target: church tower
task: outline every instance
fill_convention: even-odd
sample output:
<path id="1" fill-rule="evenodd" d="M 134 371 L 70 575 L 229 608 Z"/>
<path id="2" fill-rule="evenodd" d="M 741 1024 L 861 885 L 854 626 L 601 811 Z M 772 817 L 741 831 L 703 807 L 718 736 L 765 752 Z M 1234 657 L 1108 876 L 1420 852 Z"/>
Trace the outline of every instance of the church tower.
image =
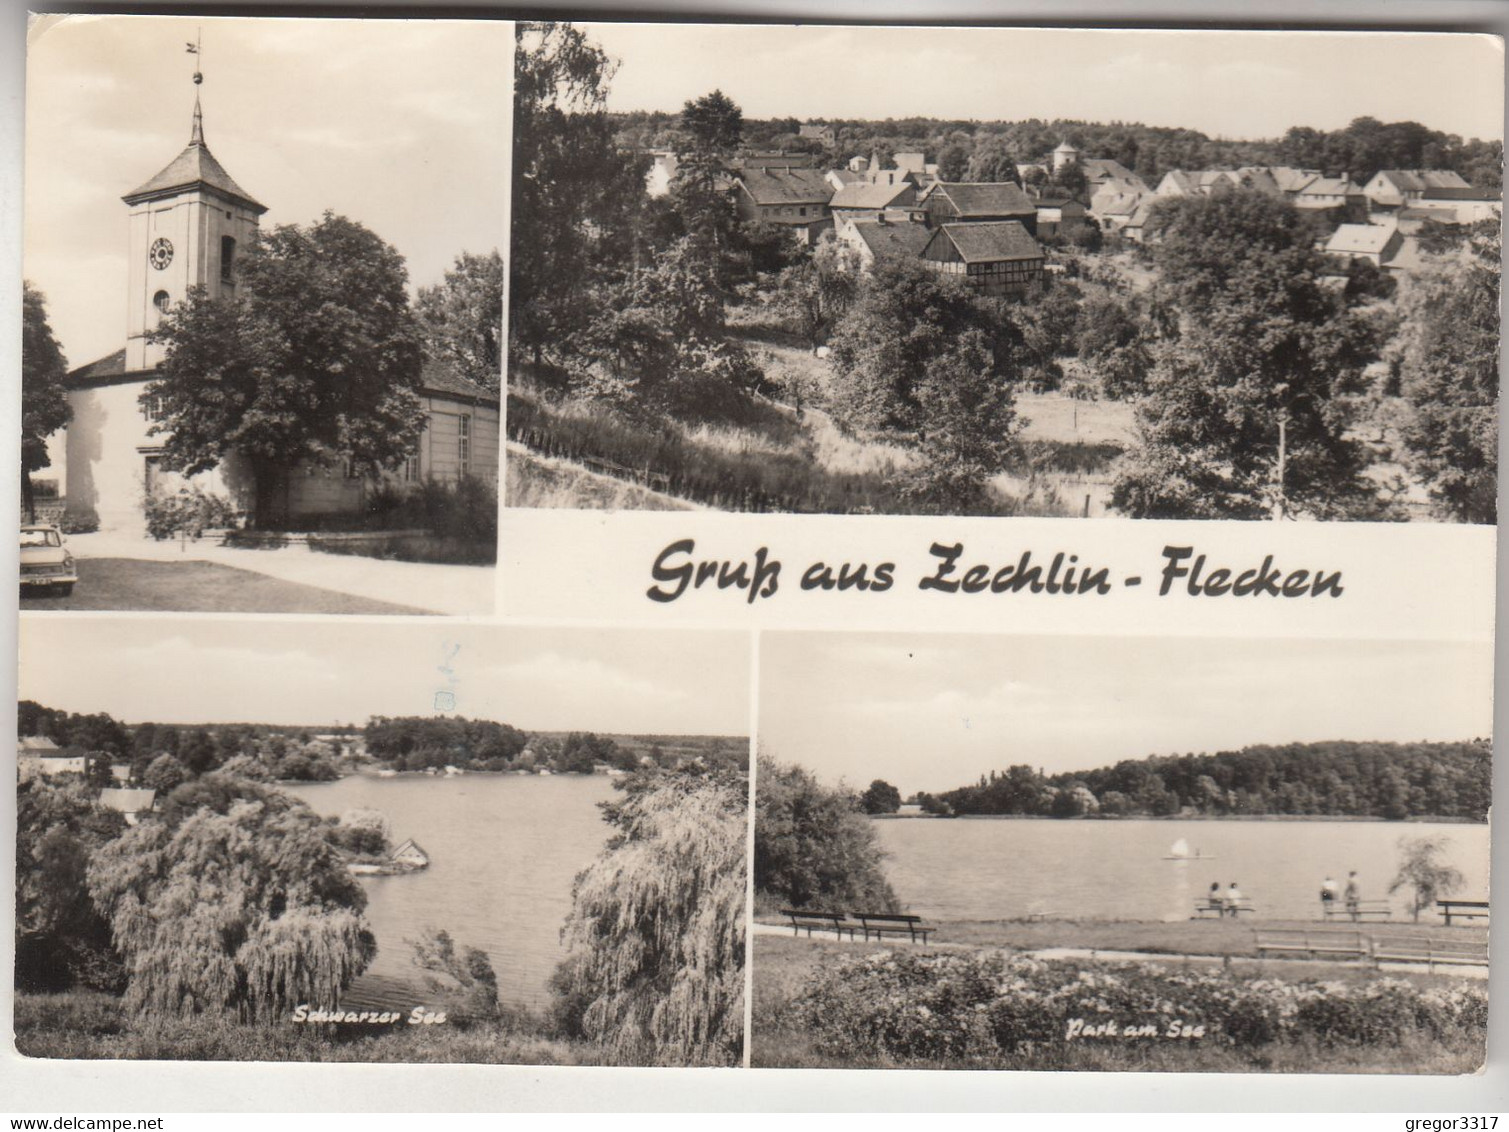
<path id="1" fill-rule="evenodd" d="M 142 530 L 144 495 L 173 487 L 178 478 L 160 468 L 163 437 L 153 431 L 161 414 L 140 398 L 155 377 L 165 349 L 146 339 L 172 305 L 183 301 L 192 287 L 203 286 L 211 298 L 234 295 L 237 282 L 237 255 L 250 246 L 265 208 L 236 184 L 207 148 L 197 87 L 203 76 L 195 70 L 196 93 L 189 145 L 161 172 L 123 198 L 129 209 L 127 304 L 127 336 L 124 348 L 69 373 L 68 403 L 73 414 L 65 435 L 67 518 L 82 529 Z M 225 492 L 231 488 L 223 468 L 195 477 L 208 490 Z"/>
<path id="2" fill-rule="evenodd" d="M 235 294 L 237 255 L 250 245 L 265 207 L 240 188 L 211 153 L 205 141 L 201 108 L 197 88 L 188 147 L 154 177 L 122 198 L 129 207 L 129 257 L 127 337 L 125 367 L 128 372 L 153 369 L 161 362 L 163 347 L 146 339 L 169 307 L 184 300 L 191 288 L 202 285 L 212 299 Z M 200 84 L 203 76 L 196 71 L 193 82 Z"/>

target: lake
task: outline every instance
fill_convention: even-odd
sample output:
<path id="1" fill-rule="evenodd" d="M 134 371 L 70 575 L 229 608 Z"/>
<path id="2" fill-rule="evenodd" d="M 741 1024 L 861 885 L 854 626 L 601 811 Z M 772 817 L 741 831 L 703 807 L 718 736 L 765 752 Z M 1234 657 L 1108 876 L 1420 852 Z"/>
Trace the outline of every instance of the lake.
<path id="1" fill-rule="evenodd" d="M 1488 899 L 1489 833 L 1487 825 L 1335 821 L 1237 821 L 933 819 L 875 819 L 872 824 L 888 857 L 884 867 L 905 910 L 939 921 L 1016 919 L 1036 912 L 1085 919 L 1187 920 L 1212 883 L 1237 883 L 1261 919 L 1319 919 L 1319 885 L 1328 874 L 1344 886 L 1349 871 L 1356 869 L 1363 900 L 1391 899 L 1395 920 L 1408 919 L 1406 890 L 1389 897 L 1386 889 L 1400 866 L 1399 838 L 1441 835 L 1451 840 L 1445 860 L 1463 872 L 1465 882 L 1455 895 L 1465 899 Z M 1180 838 L 1203 856 L 1198 860 L 1163 860 Z"/>
<path id="2" fill-rule="evenodd" d="M 570 909 L 572 881 L 600 852 L 610 832 L 596 804 L 616 795 L 609 778 L 600 776 L 467 775 L 453 778 L 411 776 L 383 779 L 359 775 L 331 783 L 284 787 L 323 815 L 339 815 L 355 807 L 379 810 L 388 817 L 394 846 L 412 837 L 430 857 L 430 868 L 414 874 L 359 878 L 369 898 L 366 915 L 379 943 L 378 958 L 343 1000 L 347 1006 L 368 1006 L 403 992 L 401 981 L 414 982 L 409 943 L 426 925 L 447 930 L 459 947 L 475 946 L 489 953 L 504 1001 L 539 1006 L 549 1000 L 548 979 L 565 952 L 558 935 Z"/>

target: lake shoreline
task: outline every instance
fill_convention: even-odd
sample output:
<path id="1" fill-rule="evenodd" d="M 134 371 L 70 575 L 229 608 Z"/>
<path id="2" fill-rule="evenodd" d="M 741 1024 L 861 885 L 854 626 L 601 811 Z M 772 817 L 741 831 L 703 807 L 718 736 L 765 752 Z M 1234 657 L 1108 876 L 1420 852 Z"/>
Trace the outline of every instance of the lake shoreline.
<path id="1" fill-rule="evenodd" d="M 951 815 L 929 814 L 867 814 L 868 818 L 881 820 L 1022 821 L 1072 822 L 1076 821 L 1107 822 L 1324 822 L 1416 824 L 1439 824 L 1487 826 L 1489 822 L 1463 817 L 1446 817 L 1430 815 L 1413 815 L 1398 820 L 1371 815 L 1211 814 L 1142 815 L 1117 815 L 1087 814 L 1064 817 L 1045 814 L 971 814 Z"/>

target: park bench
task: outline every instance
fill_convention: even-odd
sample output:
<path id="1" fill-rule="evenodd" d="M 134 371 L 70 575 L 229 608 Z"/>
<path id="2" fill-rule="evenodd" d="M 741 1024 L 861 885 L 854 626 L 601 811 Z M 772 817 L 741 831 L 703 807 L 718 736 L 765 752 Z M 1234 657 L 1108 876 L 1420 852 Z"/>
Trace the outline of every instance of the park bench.
<path id="1" fill-rule="evenodd" d="M 1432 971 L 1437 964 L 1454 965 L 1489 966 L 1487 938 L 1476 940 L 1458 939 L 1444 942 L 1424 935 L 1373 939 L 1372 958 L 1380 968 L 1384 962 L 1400 962 L 1425 963 Z"/>
<path id="2" fill-rule="evenodd" d="M 1267 953 L 1305 955 L 1311 958 L 1341 958 L 1362 959 L 1370 954 L 1369 942 L 1358 931 L 1313 931 L 1305 929 L 1254 929 L 1255 948 L 1260 958 Z"/>
<path id="3" fill-rule="evenodd" d="M 782 908 L 779 912 L 790 919 L 794 935 L 799 935 L 801 930 L 805 927 L 809 940 L 814 930 L 832 930 L 838 938 L 842 939 L 846 931 L 851 940 L 857 925 L 847 920 L 842 912 L 803 910 Z"/>
<path id="4" fill-rule="evenodd" d="M 1443 899 L 1436 902 L 1444 918 L 1446 926 L 1450 927 L 1453 917 L 1461 919 L 1489 919 L 1489 901 L 1449 900 Z"/>
<path id="5" fill-rule="evenodd" d="M 885 932 L 890 932 L 897 935 L 906 934 L 915 943 L 919 937 L 925 945 L 928 935 L 937 929 L 922 925 L 922 917 L 915 915 L 868 913 L 850 913 L 860 924 L 865 940 L 868 941 L 872 932 L 877 940 L 883 940 Z"/>
<path id="6" fill-rule="evenodd" d="M 1195 904 L 1194 909 L 1195 914 L 1193 918 L 1221 917 L 1232 910 L 1232 905 L 1224 901 L 1218 902 L 1204 900 Z M 1248 899 L 1244 898 L 1235 905 L 1236 918 L 1239 918 L 1241 913 L 1255 913 L 1255 908 Z"/>
<path id="7" fill-rule="evenodd" d="M 1355 902 L 1355 906 L 1350 908 L 1343 902 L 1322 903 L 1325 921 L 1344 919 L 1356 922 L 1369 918 L 1386 920 L 1391 918 L 1392 908 L 1387 900 L 1365 900 Z"/>

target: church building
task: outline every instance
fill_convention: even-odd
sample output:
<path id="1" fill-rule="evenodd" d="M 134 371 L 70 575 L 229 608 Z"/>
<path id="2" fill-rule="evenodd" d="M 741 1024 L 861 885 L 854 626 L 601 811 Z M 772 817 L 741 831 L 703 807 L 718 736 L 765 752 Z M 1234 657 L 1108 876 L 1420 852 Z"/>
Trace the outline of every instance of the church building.
<path id="1" fill-rule="evenodd" d="M 186 478 L 160 468 L 163 436 L 150 433 L 161 414 L 158 406 L 140 401 L 146 386 L 156 379 L 165 348 L 147 338 L 167 311 L 197 285 L 214 300 L 236 296 L 238 255 L 254 241 L 265 207 L 231 177 L 206 144 L 197 91 L 188 146 L 157 174 L 122 198 L 128 209 L 127 333 L 124 348 L 69 373 L 66 394 L 73 413 L 66 431 L 66 517 L 75 529 L 96 524 L 103 530 L 144 531 L 144 500 L 150 493 L 176 491 Z M 417 485 L 426 480 L 455 481 L 463 475 L 497 482 L 500 440 L 499 395 L 438 363 L 426 360 L 418 393 L 428 422 L 416 448 L 399 470 L 384 476 L 390 483 Z M 284 522 L 360 511 L 378 482 L 338 466 L 305 465 L 288 471 L 279 502 Z M 232 457 L 211 471 L 192 476 L 191 483 L 228 498 L 239 511 L 250 510 L 254 493 L 249 472 Z"/>

